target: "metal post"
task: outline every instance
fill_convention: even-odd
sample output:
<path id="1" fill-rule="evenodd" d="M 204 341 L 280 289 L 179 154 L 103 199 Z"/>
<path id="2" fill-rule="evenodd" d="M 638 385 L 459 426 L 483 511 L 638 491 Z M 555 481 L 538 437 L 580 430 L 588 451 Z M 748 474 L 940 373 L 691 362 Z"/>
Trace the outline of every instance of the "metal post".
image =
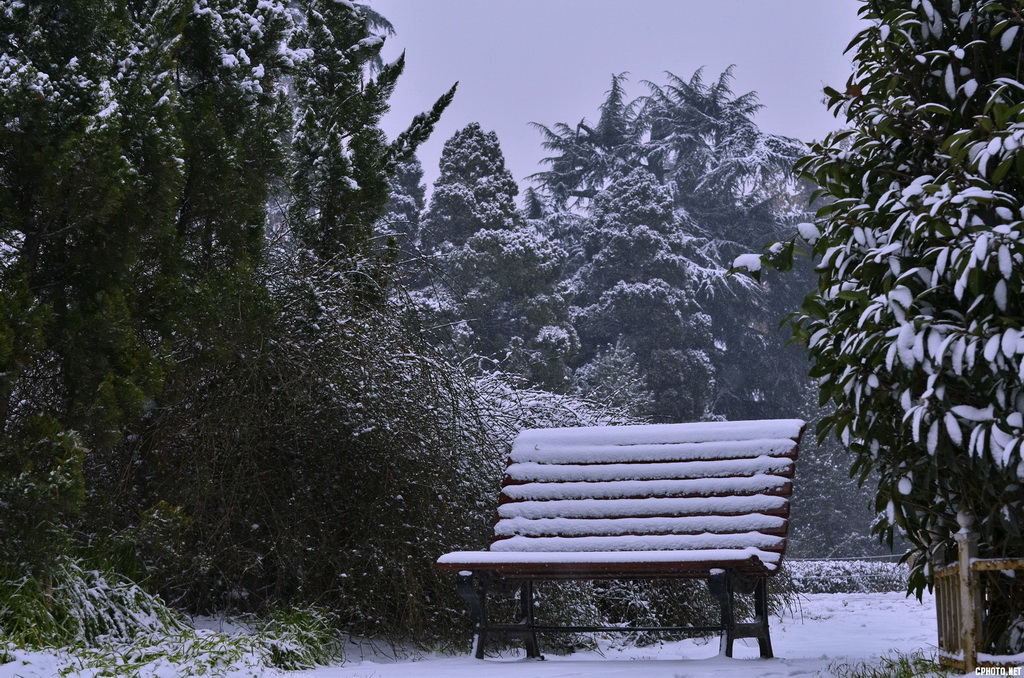
<path id="1" fill-rule="evenodd" d="M 761 658 L 774 658 L 770 636 L 768 600 L 767 593 L 767 580 L 761 577 L 756 584 L 755 592 L 755 624 L 757 625 L 756 636 L 758 641 L 760 654 Z"/>
<path id="2" fill-rule="evenodd" d="M 725 571 L 714 572 L 708 579 L 707 584 L 710 592 L 720 605 L 722 633 L 720 641 L 720 656 L 733 657 L 733 649 L 735 626 L 735 621 L 733 609 L 733 594 L 732 577 Z"/>
<path id="3" fill-rule="evenodd" d="M 960 622 L 961 642 L 965 673 L 973 673 L 977 666 L 978 640 L 981 632 L 982 606 L 979 575 L 973 570 L 973 561 L 978 555 L 978 534 L 970 529 L 974 523 L 974 516 L 967 512 L 960 512 L 957 517 L 961 529 L 953 536 L 958 546 L 960 612 L 961 616 Z"/>
<path id="4" fill-rule="evenodd" d="M 528 658 L 533 658 L 544 659 L 539 650 L 536 632 L 536 626 L 534 612 L 534 586 L 532 580 L 526 580 L 522 582 L 520 593 L 521 615 L 521 623 L 525 628 L 525 634 L 524 638 L 526 651 Z"/>
<path id="5" fill-rule="evenodd" d="M 457 591 L 470 607 L 471 618 L 474 628 L 474 654 L 477 659 L 484 659 L 484 648 L 489 630 L 489 624 L 486 612 L 486 604 L 488 577 L 484 575 L 478 577 L 473 572 L 463 571 L 458 574 L 456 584 Z"/>

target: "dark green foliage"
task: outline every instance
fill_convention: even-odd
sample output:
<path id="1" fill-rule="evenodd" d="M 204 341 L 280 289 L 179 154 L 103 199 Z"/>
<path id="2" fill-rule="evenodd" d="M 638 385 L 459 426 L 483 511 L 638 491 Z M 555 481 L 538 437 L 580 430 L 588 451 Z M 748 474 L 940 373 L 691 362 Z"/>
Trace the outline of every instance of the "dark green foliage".
<path id="1" fill-rule="evenodd" d="M 7 122 L 0 131 L 0 526 L 3 577 L 14 583 L 31 574 L 46 583 L 64 550 L 75 550 L 163 592 L 177 605 L 193 609 L 261 609 L 288 601 L 329 602 L 346 625 L 366 631 L 416 631 L 433 638 L 449 631 L 441 610 L 456 605 L 449 581 L 439 582 L 424 555 L 476 544 L 466 523 L 489 506 L 480 489 L 491 478 L 495 444 L 482 429 L 469 382 L 425 346 L 390 269 L 372 245 L 375 224 L 387 205 L 389 182 L 430 132 L 452 91 L 390 143 L 377 126 L 403 64 L 379 63 L 381 17 L 357 4 L 309 1 L 292 8 L 261 0 L 146 0 L 117 4 L 82 1 L 65 3 L 8 3 L 0 9 L 0 113 Z M 5 590 L 0 606 L 17 597 L 17 587 Z"/>
<path id="2" fill-rule="evenodd" d="M 710 319 L 700 313 L 693 297 L 683 243 L 675 231 L 676 223 L 669 194 L 646 169 L 639 168 L 626 175 L 619 175 L 593 200 L 591 220 L 581 239 L 584 264 L 575 274 L 571 286 L 577 291 L 573 316 L 583 344 L 581 360 L 593 360 L 604 345 L 620 345 L 633 354 L 653 399 L 651 411 L 643 413 L 670 421 L 700 420 L 711 413 L 715 371 L 707 355 L 713 348 L 708 326 Z"/>
<path id="3" fill-rule="evenodd" d="M 429 252 L 462 245 L 471 235 L 481 230 L 512 230 L 520 224 L 520 218 L 515 202 L 519 190 L 510 172 L 506 169 L 496 133 L 483 131 L 478 123 L 472 123 L 457 132 L 446 142 L 440 159 L 439 176 L 435 184 L 429 208 L 422 220 L 420 237 L 423 248 Z"/>
<path id="4" fill-rule="evenodd" d="M 496 134 L 483 132 L 475 122 L 455 134 L 446 144 L 430 204 L 422 219 L 420 241 L 437 270 L 423 294 L 433 324 L 456 328 L 449 335 L 459 357 L 478 355 L 512 373 L 524 376 L 530 384 L 561 392 L 568 386 L 567 360 L 577 349 L 576 333 L 568 321 L 568 302 L 559 287 L 567 254 L 540 231 L 536 222 L 527 223 L 514 202 L 519 188 L 506 168 Z"/>
<path id="5" fill-rule="evenodd" d="M 624 341 L 620 339 L 614 346 L 609 345 L 602 349 L 588 362 L 574 372 L 574 390 L 584 397 L 625 409 L 633 416 L 641 418 L 653 408 L 653 395 L 641 370 L 635 354 L 628 349 Z"/>
<path id="6" fill-rule="evenodd" d="M 416 241 L 420 227 L 420 215 L 425 207 L 425 187 L 423 183 L 423 169 L 419 160 L 414 157 L 396 165 L 395 172 L 390 181 L 387 211 L 380 224 L 380 232 L 394 235 L 396 239 L 395 245 L 406 251 L 411 250 Z"/>
<path id="7" fill-rule="evenodd" d="M 370 22 L 378 17 L 364 7 L 326 0 L 305 0 L 299 4 L 304 25 L 292 35 L 291 46 L 300 56 L 294 77 L 297 125 L 295 131 L 289 220 L 297 241 L 323 260 L 365 253 L 374 225 L 385 211 L 389 193 L 388 180 L 401 162 L 409 160 L 417 145 L 424 141 L 454 95 L 454 87 L 394 141 L 389 143 L 378 123 L 388 108 L 388 100 L 404 68 L 404 54 L 393 64 L 380 65 L 374 77 L 368 80 L 368 67 L 379 63 L 383 37 L 370 34 Z"/>
<path id="8" fill-rule="evenodd" d="M 488 524 L 499 457 L 475 418 L 470 389 L 409 328 L 406 308 L 400 303 L 366 307 L 351 272 L 334 270 L 300 258 L 283 259 L 269 282 L 275 302 L 291 311 L 279 318 L 263 346 L 220 376 L 235 387 L 191 394 L 190 401 L 199 412 L 171 411 L 156 424 L 180 435 L 166 441 L 166 458 L 180 460 L 164 470 L 158 494 L 187 513 L 192 556 L 178 573 L 163 580 L 161 589 L 171 600 L 186 600 L 201 609 L 258 609 L 275 601 L 306 601 L 331 606 L 347 628 L 368 632 L 444 633 L 442 607 L 457 607 L 451 583 L 433 573 L 431 554 L 474 543 L 469 531 L 474 524 Z M 456 513 L 446 509 L 452 503 L 464 508 Z"/>
<path id="9" fill-rule="evenodd" d="M 834 432 L 855 455 L 854 470 L 863 477 L 877 472 L 876 509 L 886 515 L 878 530 L 886 537 L 905 533 L 917 558 L 909 587 L 920 594 L 930 578 L 932 563 L 950 558 L 959 512 L 976 514 L 982 556 L 1020 556 L 1022 549 L 1021 443 L 1024 438 L 1020 354 L 1021 204 L 1024 197 L 1024 156 L 1020 149 L 1021 53 L 1019 2 L 917 2 L 864 2 L 860 14 L 872 24 L 852 41 L 856 70 L 845 93 L 827 89 L 831 108 L 847 117 L 852 127 L 817 144 L 798 167 L 832 199 L 800 233 L 820 259 L 818 289 L 807 297 L 796 318 L 796 334 L 808 343 L 822 398 L 836 408 L 818 429 L 821 436 Z M 773 248 L 765 259 L 785 268 L 796 246 L 793 241 Z M 1012 600 L 995 597 L 990 614 Z"/>
<path id="10" fill-rule="evenodd" d="M 0 564 L 0 576 L 16 576 L 20 573 L 46 574 L 53 564 L 54 558 L 68 547 L 69 538 L 63 527 L 81 510 L 85 494 L 85 484 L 82 472 L 85 450 L 76 434 L 65 430 L 56 419 L 45 414 L 20 419 L 18 426 L 9 426 L 0 437 L 0 526 L 0 547 L 3 551 L 3 560 Z"/>
<path id="11" fill-rule="evenodd" d="M 760 247 L 788 230 L 803 194 L 788 170 L 803 149 L 801 142 L 761 132 L 751 119 L 759 108 L 755 94 L 733 95 L 730 70 L 708 84 L 698 70 L 688 81 L 668 73 L 666 86 L 647 82 L 650 95 L 627 101 L 624 75 L 614 76 L 596 124 L 538 126 L 550 155 L 547 170 L 534 175 L 550 204 L 534 199 L 531 209 L 550 223 L 549 229 L 569 253 L 575 321 L 581 337 L 581 349 L 573 365 L 582 370 L 601 348 L 622 342 L 634 354 L 654 399 L 648 415 L 673 421 L 721 416 L 736 419 L 794 415 L 779 402 L 797 403 L 802 391 L 802 351 L 785 349 L 785 334 L 776 329 L 792 302 L 802 294 L 804 280 L 767 287 L 723 276 L 734 256 Z M 586 208 L 588 218 L 567 215 L 566 204 Z M 768 352 L 783 358 L 766 367 L 759 364 Z"/>
<path id="12" fill-rule="evenodd" d="M 635 116 L 635 107 L 626 103 L 624 85 L 626 73 L 613 75 L 611 86 L 601 107 L 598 124 L 592 127 L 584 119 L 574 127 L 559 122 L 551 128 L 534 122 L 534 126 L 544 137 L 543 148 L 556 153 L 545 160 L 551 169 L 533 175 L 560 204 L 570 203 L 579 204 L 594 198 L 615 176 L 643 164 L 640 160 L 642 153 L 641 138 L 644 126 Z"/>

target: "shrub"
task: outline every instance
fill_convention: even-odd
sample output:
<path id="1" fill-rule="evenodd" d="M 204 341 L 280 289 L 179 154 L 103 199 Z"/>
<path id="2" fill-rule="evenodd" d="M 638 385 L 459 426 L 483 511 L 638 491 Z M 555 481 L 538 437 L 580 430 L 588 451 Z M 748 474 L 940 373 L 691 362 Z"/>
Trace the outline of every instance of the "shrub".
<path id="1" fill-rule="evenodd" d="M 792 581 L 795 591 L 799 593 L 868 593 L 906 590 L 908 574 L 908 569 L 906 565 L 891 562 L 869 561 L 803 561 L 787 560 L 785 569 Z"/>

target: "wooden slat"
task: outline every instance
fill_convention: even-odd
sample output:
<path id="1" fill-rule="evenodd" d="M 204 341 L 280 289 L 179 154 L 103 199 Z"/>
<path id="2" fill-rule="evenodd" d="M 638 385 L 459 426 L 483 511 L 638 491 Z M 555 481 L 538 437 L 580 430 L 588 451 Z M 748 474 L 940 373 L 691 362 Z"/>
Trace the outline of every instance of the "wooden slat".
<path id="1" fill-rule="evenodd" d="M 787 520 L 781 517 L 759 514 L 744 514 L 734 516 L 659 517 L 596 519 L 551 518 L 541 519 L 518 518 L 498 520 L 493 531 L 497 539 L 519 536 L 534 537 L 557 536 L 600 536 L 690 534 L 713 533 L 717 534 L 742 533 L 753 531 L 776 536 L 786 536 Z"/>
<path id="2" fill-rule="evenodd" d="M 779 495 L 754 494 L 741 496 L 674 498 L 632 499 L 614 499 L 608 500 L 592 499 L 549 501 L 528 501 L 503 503 L 498 509 L 499 519 L 520 517 L 533 519 L 550 518 L 608 518 L 719 515 L 738 515 L 756 513 L 789 517 L 789 503 L 787 498 Z"/>
<path id="3" fill-rule="evenodd" d="M 791 482 L 786 478 L 769 474 L 760 474 L 748 477 L 715 478 L 672 480 L 547 483 L 531 483 L 503 487 L 501 496 L 515 501 L 530 500 L 617 499 L 664 497 L 693 497 L 738 496 L 764 493 L 791 494 Z"/>
<path id="4" fill-rule="evenodd" d="M 486 551 L 448 553 L 437 561 L 437 568 L 451 571 L 486 571 L 519 579 L 609 579 L 653 576 L 660 577 L 705 578 L 717 570 L 731 569 L 739 573 L 762 576 L 774 573 L 781 562 L 781 554 L 753 549 L 731 550 L 715 550 L 637 552 L 549 553 L 498 553 Z"/>
<path id="5" fill-rule="evenodd" d="M 791 457 L 780 457 L 761 456 L 753 459 L 748 458 L 711 461 L 661 462 L 598 464 L 542 464 L 535 462 L 513 463 L 508 466 L 505 484 L 521 484 L 531 482 L 550 482 L 559 483 L 579 481 L 591 482 L 600 481 L 657 479 L 694 479 L 720 477 L 747 477 L 761 473 L 792 477 L 795 463 Z"/>
<path id="6" fill-rule="evenodd" d="M 513 463 L 524 463 L 531 462 L 548 464 L 575 463 L 582 459 L 594 464 L 688 461 L 710 461 L 728 459 L 756 458 L 761 456 L 792 457 L 797 454 L 797 443 L 789 439 L 757 439 L 726 442 L 722 441 L 703 443 L 667 443 L 604 445 L 548 444 L 524 445 L 517 441 L 513 446 L 510 458 Z"/>
<path id="7" fill-rule="evenodd" d="M 732 549 L 756 548 L 767 551 L 781 551 L 786 543 L 783 538 L 757 532 L 738 534 L 648 535 L 604 536 L 586 537 L 526 537 L 518 536 L 492 542 L 491 551 L 498 552 L 585 552 L 685 550 Z"/>
<path id="8" fill-rule="evenodd" d="M 619 445 L 727 442 L 766 439 L 782 439 L 797 440 L 805 423 L 799 420 L 785 420 L 766 420 L 719 422 L 703 422 L 653 425 L 649 424 L 607 427 L 577 427 L 525 430 L 516 438 L 515 445 L 525 448 L 549 444 L 558 447 L 613 444 Z"/>

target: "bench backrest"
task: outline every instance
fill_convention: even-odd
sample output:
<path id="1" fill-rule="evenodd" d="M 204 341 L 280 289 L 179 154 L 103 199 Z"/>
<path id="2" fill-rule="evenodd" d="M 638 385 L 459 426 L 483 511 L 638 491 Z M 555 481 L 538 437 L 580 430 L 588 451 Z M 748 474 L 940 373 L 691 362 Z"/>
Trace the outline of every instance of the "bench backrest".
<path id="1" fill-rule="evenodd" d="M 491 551 L 523 552 L 754 549 L 782 554 L 785 550 L 794 467 L 804 423 L 798 420 L 751 421 L 525 430 L 515 440 L 501 494 Z"/>

